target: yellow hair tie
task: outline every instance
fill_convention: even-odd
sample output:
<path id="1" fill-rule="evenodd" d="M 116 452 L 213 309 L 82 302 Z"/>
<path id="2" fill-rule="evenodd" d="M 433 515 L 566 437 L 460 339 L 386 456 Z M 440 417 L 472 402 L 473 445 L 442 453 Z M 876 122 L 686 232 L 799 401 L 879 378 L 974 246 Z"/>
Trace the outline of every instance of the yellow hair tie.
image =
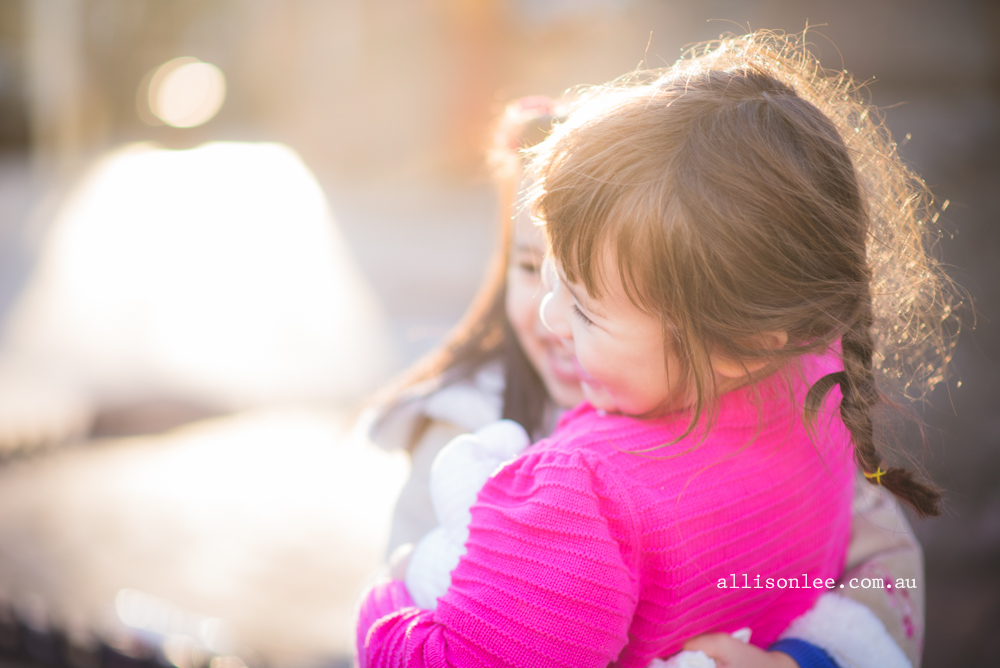
<path id="1" fill-rule="evenodd" d="M 881 485 L 880 477 L 886 473 L 886 471 L 882 471 L 880 465 L 874 473 L 869 473 L 865 472 L 864 475 L 868 480 L 874 478 L 877 484 Z"/>

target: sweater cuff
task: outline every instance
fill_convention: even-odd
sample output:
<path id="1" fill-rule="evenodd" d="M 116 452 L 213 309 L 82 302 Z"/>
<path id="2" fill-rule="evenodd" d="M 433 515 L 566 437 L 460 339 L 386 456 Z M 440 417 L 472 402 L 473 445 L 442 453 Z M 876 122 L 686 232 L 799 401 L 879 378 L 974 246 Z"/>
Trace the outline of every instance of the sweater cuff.
<path id="1" fill-rule="evenodd" d="M 795 638 L 785 638 L 777 641 L 768 648 L 769 652 L 779 651 L 786 654 L 794 660 L 800 668 L 839 668 L 838 665 L 826 651 L 808 642 Z"/>
<path id="2" fill-rule="evenodd" d="M 356 644 L 360 666 L 365 666 L 365 641 L 372 626 L 381 619 L 403 609 L 415 606 L 407 591 L 404 583 L 400 580 L 386 579 L 375 583 L 362 597 L 357 616 L 358 620 L 356 630 Z"/>

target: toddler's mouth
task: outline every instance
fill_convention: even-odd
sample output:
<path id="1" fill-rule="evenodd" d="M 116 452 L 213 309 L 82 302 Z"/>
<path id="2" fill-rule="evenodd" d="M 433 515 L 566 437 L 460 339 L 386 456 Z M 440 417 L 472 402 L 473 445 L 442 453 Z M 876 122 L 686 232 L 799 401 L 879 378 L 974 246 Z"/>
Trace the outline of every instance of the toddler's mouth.
<path id="1" fill-rule="evenodd" d="M 549 367 L 552 372 L 561 382 L 572 383 L 578 383 L 580 380 L 578 372 L 578 365 L 575 364 L 575 358 L 566 354 L 563 350 L 550 347 L 547 353 L 547 360 Z"/>

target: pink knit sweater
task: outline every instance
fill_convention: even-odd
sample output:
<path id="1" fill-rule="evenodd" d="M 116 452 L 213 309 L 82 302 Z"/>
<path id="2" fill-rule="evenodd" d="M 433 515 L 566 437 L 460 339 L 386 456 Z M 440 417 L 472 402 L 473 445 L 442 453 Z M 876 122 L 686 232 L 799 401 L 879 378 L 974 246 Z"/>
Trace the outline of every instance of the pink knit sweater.
<path id="1" fill-rule="evenodd" d="M 473 507 L 467 551 L 452 574 L 452 585 L 434 612 L 415 608 L 401 581 L 387 580 L 374 585 L 361 600 L 357 633 L 361 666 L 410 666 L 645 667 L 652 659 L 677 653 L 685 640 L 703 632 L 752 628 L 754 643 L 766 647 L 796 617 L 809 609 L 825 588 L 816 588 L 816 579 L 836 578 L 842 570 L 850 531 L 850 504 L 854 469 L 848 435 L 836 412 L 841 394 L 833 390 L 815 426 L 815 443 L 802 424 L 802 403 L 810 382 L 835 368 L 829 359 L 808 358 L 794 374 L 776 374 L 754 386 L 738 389 L 721 398 L 713 425 L 702 443 L 697 435 L 645 454 L 638 453 L 673 439 L 687 425 L 683 415 L 648 421 L 601 414 L 586 403 L 566 415 L 553 436 L 534 445 L 488 480 Z"/>

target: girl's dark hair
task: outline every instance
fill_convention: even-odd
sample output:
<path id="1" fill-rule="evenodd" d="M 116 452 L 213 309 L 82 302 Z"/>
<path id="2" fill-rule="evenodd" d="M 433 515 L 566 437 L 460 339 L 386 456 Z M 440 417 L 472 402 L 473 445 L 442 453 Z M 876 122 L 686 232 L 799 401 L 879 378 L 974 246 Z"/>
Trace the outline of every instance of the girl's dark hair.
<path id="1" fill-rule="evenodd" d="M 930 226 L 937 220 L 926 185 L 903 165 L 884 127 L 845 73 L 826 74 L 799 38 L 760 32 L 700 46 L 668 70 L 642 73 L 585 92 L 569 118 L 535 149 L 531 170 L 537 181 L 534 213 L 545 222 L 552 249 L 570 281 L 580 281 L 593 296 L 601 295 L 603 244 L 610 244 L 626 293 L 638 307 L 661 319 L 664 340 L 684 363 L 696 400 L 687 432 L 712 415 L 714 392 L 710 354 L 780 366 L 804 354 L 823 351 L 840 341 L 845 371 L 822 378 L 807 394 L 806 413 L 814 415 L 831 386 L 839 384 L 844 396 L 839 409 L 853 441 L 856 462 L 872 483 L 880 483 L 923 515 L 939 514 L 940 491 L 899 466 L 885 470 L 873 430 L 872 408 L 882 400 L 875 376 L 907 378 L 909 390 L 932 387 L 941 377 L 952 348 L 941 324 L 950 318 L 953 289 L 927 247 Z M 771 332 L 787 332 L 787 344 L 777 350 L 765 344 Z"/>
<path id="2" fill-rule="evenodd" d="M 502 417 L 516 421 L 530 434 L 539 436 L 543 425 L 544 413 L 549 397 L 543 382 L 522 349 L 506 315 L 506 275 L 512 235 L 512 213 L 516 204 L 522 171 L 521 151 L 542 141 L 560 117 L 560 107 L 546 96 L 524 97 L 508 105 L 495 124 L 492 145 L 486 156 L 498 190 L 499 226 L 495 252 L 486 275 L 474 300 L 460 321 L 447 336 L 444 342 L 405 371 L 373 400 L 377 405 L 390 405 L 415 386 L 432 380 L 442 385 L 471 377 L 482 367 L 498 359 L 502 365 L 505 379 Z"/>

